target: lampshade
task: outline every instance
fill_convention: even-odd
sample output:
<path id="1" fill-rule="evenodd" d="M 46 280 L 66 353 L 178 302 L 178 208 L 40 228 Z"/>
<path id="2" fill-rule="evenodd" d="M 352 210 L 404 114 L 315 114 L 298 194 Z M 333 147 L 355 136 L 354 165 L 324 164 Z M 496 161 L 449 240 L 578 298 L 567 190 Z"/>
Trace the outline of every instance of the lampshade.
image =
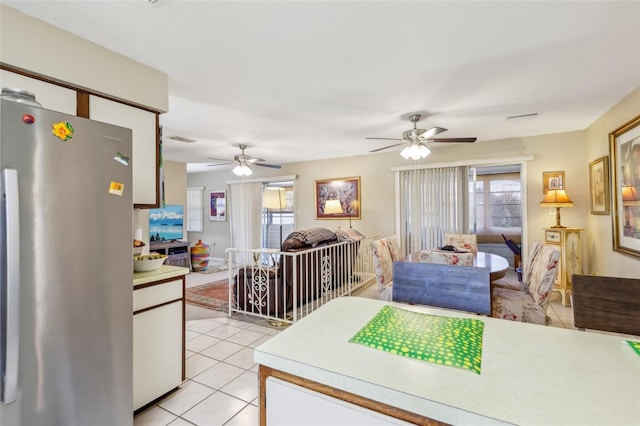
<path id="1" fill-rule="evenodd" d="M 251 169 L 245 162 L 242 162 L 236 166 L 233 170 L 233 173 L 239 176 L 248 176 L 252 174 L 252 170 Z"/>
<path id="2" fill-rule="evenodd" d="M 332 199 L 334 200 L 328 200 L 325 202 L 324 209 L 324 214 L 339 214 L 343 213 L 342 207 L 340 201 L 336 199 Z"/>
<path id="3" fill-rule="evenodd" d="M 424 144 L 420 142 L 416 143 L 415 142 L 410 145 L 406 147 L 402 150 L 400 154 L 406 159 L 410 158 L 414 160 L 418 160 L 422 158 L 426 158 L 431 152 Z"/>
<path id="4" fill-rule="evenodd" d="M 552 228 L 566 228 L 561 225 L 560 207 L 573 207 L 573 202 L 569 198 L 564 190 L 558 189 L 550 189 L 546 194 L 544 198 L 539 205 L 542 207 L 552 207 L 556 208 L 556 225 L 552 226 Z"/>
<path id="5" fill-rule="evenodd" d="M 286 206 L 285 189 L 281 187 L 266 187 L 263 196 L 263 207 L 267 209 L 281 209 Z"/>
<path id="6" fill-rule="evenodd" d="M 628 206 L 637 205 L 640 200 L 637 190 L 634 186 L 626 185 L 622 186 L 621 193 L 623 204 L 623 206 Z"/>
<path id="7" fill-rule="evenodd" d="M 540 207 L 573 207 L 573 203 L 566 194 L 565 190 L 557 189 L 549 190 L 540 204 Z"/>

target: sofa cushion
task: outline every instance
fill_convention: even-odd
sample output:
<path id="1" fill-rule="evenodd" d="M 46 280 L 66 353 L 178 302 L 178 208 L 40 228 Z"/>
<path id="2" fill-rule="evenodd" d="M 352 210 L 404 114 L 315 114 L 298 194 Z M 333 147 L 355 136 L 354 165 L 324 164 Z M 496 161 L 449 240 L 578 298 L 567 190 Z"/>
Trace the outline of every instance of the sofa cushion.
<path id="1" fill-rule="evenodd" d="M 317 227 L 303 230 L 295 231 L 288 236 L 287 240 L 291 239 L 295 239 L 308 245 L 315 246 L 319 242 L 323 241 L 336 239 L 336 234 L 332 231 L 326 228 Z"/>
<path id="2" fill-rule="evenodd" d="M 339 228 L 335 232 L 337 239 L 342 242 L 345 241 L 361 241 L 365 236 L 358 231 L 352 228 L 344 229 Z"/>

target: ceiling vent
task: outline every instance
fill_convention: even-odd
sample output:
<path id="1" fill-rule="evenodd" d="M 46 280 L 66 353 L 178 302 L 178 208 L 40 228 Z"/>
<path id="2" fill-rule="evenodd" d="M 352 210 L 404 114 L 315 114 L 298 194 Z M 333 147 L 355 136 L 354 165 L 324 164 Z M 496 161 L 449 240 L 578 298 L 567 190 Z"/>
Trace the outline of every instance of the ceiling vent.
<path id="1" fill-rule="evenodd" d="M 176 135 L 172 135 L 168 137 L 169 139 L 181 142 L 187 143 L 191 143 L 195 142 L 195 140 L 188 138 Z"/>
<path id="2" fill-rule="evenodd" d="M 517 115 L 509 116 L 508 115 L 507 120 L 513 120 L 518 119 L 529 118 L 537 116 L 540 113 L 534 112 L 536 113 L 530 113 Z"/>

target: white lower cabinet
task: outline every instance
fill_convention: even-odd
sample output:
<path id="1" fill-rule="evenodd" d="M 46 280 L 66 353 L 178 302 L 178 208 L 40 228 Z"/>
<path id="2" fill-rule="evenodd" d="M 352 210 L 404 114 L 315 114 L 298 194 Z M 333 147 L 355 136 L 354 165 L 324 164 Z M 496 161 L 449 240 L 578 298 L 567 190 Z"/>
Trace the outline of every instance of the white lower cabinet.
<path id="1" fill-rule="evenodd" d="M 338 426 L 370 426 L 411 425 L 411 423 L 335 398 L 293 384 L 270 376 L 266 381 L 266 425 L 292 425 L 299 424 L 323 426 L 327 425 Z"/>
<path id="2" fill-rule="evenodd" d="M 184 359 L 183 342 L 183 329 L 184 325 L 183 300 L 175 300 L 176 290 L 182 287 L 182 280 L 159 284 L 134 291 L 134 306 L 143 309 L 133 314 L 133 405 L 134 411 L 179 386 L 183 380 L 183 363 Z"/>

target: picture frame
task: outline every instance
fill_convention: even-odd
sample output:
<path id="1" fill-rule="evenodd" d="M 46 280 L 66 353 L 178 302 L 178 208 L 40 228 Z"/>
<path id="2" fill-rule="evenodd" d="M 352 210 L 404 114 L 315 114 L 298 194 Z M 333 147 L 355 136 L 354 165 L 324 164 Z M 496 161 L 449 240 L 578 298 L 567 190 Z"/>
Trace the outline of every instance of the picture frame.
<path id="1" fill-rule="evenodd" d="M 349 177 L 347 178 L 342 178 L 318 180 L 315 181 L 315 201 L 316 219 L 361 219 L 361 186 L 360 177 Z M 342 209 L 342 213 L 325 213 L 324 209 L 325 205 L 328 200 L 339 200 Z"/>
<path id="2" fill-rule="evenodd" d="M 550 172 L 543 172 L 543 193 L 545 194 L 551 189 L 565 189 L 565 171 L 552 171 Z"/>
<path id="3" fill-rule="evenodd" d="M 589 196 L 590 204 L 590 213 L 596 215 L 610 215 L 610 197 L 609 190 L 610 186 L 609 169 L 609 156 L 603 156 L 589 163 L 589 184 L 590 192 Z"/>
<path id="4" fill-rule="evenodd" d="M 640 114 L 613 131 L 609 135 L 609 154 L 611 158 L 612 191 L 613 201 L 612 228 L 613 234 L 613 250 L 633 257 L 640 258 L 640 195 L 640 145 Z"/>
<path id="5" fill-rule="evenodd" d="M 222 190 L 217 190 L 209 192 L 209 221 L 226 221 L 226 191 Z"/>

